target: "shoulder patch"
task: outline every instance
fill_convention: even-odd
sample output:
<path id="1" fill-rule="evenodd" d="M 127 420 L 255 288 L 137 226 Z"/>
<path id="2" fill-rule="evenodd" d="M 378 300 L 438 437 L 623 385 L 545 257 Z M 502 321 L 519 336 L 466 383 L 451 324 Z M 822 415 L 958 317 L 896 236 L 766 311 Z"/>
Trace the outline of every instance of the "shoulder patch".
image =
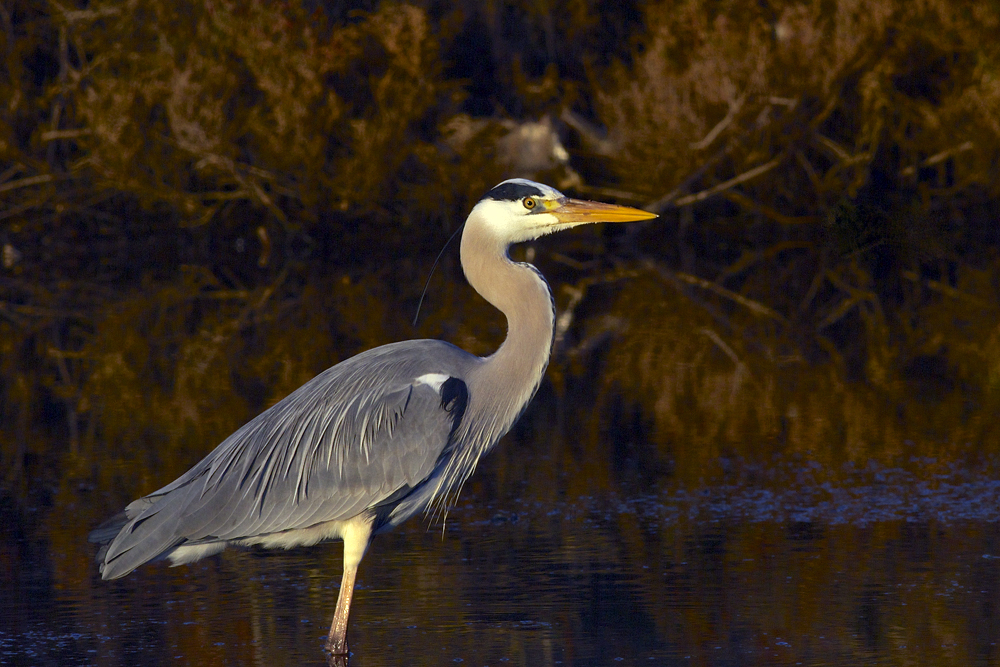
<path id="1" fill-rule="evenodd" d="M 429 373 L 420 376 L 415 379 L 414 384 L 419 385 L 423 384 L 429 386 L 440 394 L 442 386 L 449 378 L 449 376 L 441 373 Z"/>

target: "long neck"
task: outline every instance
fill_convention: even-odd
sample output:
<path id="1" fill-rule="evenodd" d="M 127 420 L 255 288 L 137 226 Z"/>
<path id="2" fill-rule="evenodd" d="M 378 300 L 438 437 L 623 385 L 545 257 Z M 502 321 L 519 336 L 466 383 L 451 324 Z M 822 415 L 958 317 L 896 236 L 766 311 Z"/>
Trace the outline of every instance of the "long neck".
<path id="1" fill-rule="evenodd" d="M 507 257 L 507 246 L 485 225 L 468 224 L 463 234 L 461 249 L 462 263 L 467 279 L 476 291 L 504 314 L 507 320 L 507 338 L 497 351 L 476 369 L 470 389 L 472 408 L 478 407 L 490 411 L 492 415 L 480 415 L 488 424 L 480 422 L 485 431 L 494 431 L 488 439 L 491 445 L 512 425 L 536 390 L 549 360 L 553 336 L 555 312 L 551 292 L 543 277 L 531 265 L 514 263 Z"/>
<path id="2" fill-rule="evenodd" d="M 454 441 L 457 446 L 444 469 L 440 473 L 431 496 L 436 509 L 432 513 L 445 512 L 450 501 L 456 498 L 462 486 L 474 470 L 480 458 L 509 430 L 537 389 L 549 359 L 554 328 L 554 308 L 548 284 L 532 266 L 512 263 L 507 255 L 507 244 L 499 240 L 474 208 L 463 233 L 461 248 L 462 265 L 468 280 L 475 290 L 507 317 L 508 336 L 497 351 L 470 369 L 465 379 L 469 390 L 469 403 Z"/>

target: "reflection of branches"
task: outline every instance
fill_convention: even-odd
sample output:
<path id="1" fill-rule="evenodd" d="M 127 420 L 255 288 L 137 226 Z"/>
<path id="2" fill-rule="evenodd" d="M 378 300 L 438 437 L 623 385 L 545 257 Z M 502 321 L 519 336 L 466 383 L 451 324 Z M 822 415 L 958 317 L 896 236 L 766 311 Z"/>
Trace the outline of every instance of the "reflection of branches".
<path id="1" fill-rule="evenodd" d="M 53 343 L 56 347 L 48 350 L 49 355 L 55 359 L 60 381 L 62 385 L 66 409 L 66 416 L 69 435 L 71 453 L 76 455 L 79 451 L 79 427 L 77 411 L 80 395 L 80 388 L 71 375 L 66 360 L 66 355 L 57 353 L 62 349 L 59 330 L 61 326 L 57 323 L 52 329 Z"/>
<path id="2" fill-rule="evenodd" d="M 610 272 L 589 276 L 580 280 L 575 286 L 564 285 L 562 289 L 568 293 L 570 297 L 566 305 L 561 308 L 556 323 L 553 346 L 557 351 L 561 349 L 566 333 L 574 321 L 576 309 L 583 300 L 590 288 L 599 285 L 609 284 L 624 279 L 637 276 L 639 272 L 629 269 L 617 269 Z"/>
<path id="3" fill-rule="evenodd" d="M 566 285 L 562 288 L 569 296 L 567 303 L 560 307 L 554 337 L 554 346 L 556 353 L 567 353 L 574 355 L 591 348 L 608 334 L 613 327 L 609 326 L 599 327 L 597 331 L 569 351 L 564 350 L 565 335 L 574 322 L 576 310 L 586 297 L 591 288 L 637 277 L 643 273 L 655 275 L 673 287 L 728 329 L 733 328 L 729 318 L 719 309 L 700 298 L 688 286 L 695 286 L 742 306 L 755 315 L 787 325 L 789 321 L 778 312 L 758 302 L 731 291 L 717 284 L 683 272 L 672 271 L 647 260 L 641 264 L 641 269 L 621 267 L 611 271 L 581 279 L 573 286 Z M 739 359 L 734 359 L 734 363 L 740 365 Z"/>
<path id="4" fill-rule="evenodd" d="M 735 368 L 733 375 L 730 381 L 730 400 L 734 400 L 748 373 L 747 365 L 741 360 L 731 346 L 725 342 L 719 334 L 713 330 L 707 327 L 701 327 L 697 331 L 710 339 L 732 362 Z"/>

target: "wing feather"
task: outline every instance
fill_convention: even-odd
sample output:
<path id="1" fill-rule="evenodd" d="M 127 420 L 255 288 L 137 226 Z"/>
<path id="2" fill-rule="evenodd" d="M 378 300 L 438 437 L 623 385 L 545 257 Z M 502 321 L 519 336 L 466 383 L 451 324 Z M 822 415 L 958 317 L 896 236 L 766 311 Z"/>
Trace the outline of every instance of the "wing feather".
<path id="1" fill-rule="evenodd" d="M 209 455 L 174 482 L 126 507 L 127 522 L 109 545 L 101 568 L 106 579 L 122 576 L 149 560 L 165 557 L 179 545 L 246 540 L 278 532 L 307 528 L 328 521 L 346 520 L 387 502 L 397 503 L 433 475 L 461 415 L 443 404 L 440 391 L 415 379 L 431 372 L 461 379 L 469 365 L 479 359 L 439 341 L 412 341 L 370 350 L 328 370 L 232 434 Z"/>

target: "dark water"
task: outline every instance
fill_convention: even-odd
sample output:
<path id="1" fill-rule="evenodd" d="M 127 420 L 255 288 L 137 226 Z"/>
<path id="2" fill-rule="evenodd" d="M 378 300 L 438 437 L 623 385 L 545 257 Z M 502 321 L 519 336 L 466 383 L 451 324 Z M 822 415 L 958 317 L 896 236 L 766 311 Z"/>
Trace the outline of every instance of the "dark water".
<path id="1" fill-rule="evenodd" d="M 626 495 L 613 491 L 552 502 L 541 490 L 520 488 L 515 495 L 489 492 L 489 483 L 472 489 L 450 515 L 445 533 L 418 520 L 376 540 L 361 568 L 350 633 L 353 666 L 378 665 L 987 665 L 1000 664 L 1000 564 L 1000 483 L 957 474 L 925 480 L 899 470 L 862 472 L 842 485 L 823 484 L 773 489 L 719 486 L 683 491 L 667 487 Z M 7 665 L 325 665 L 321 647 L 333 611 L 340 574 L 340 545 L 335 543 L 288 552 L 234 551 L 185 567 L 146 566 L 117 582 L 100 582 L 84 535 L 92 524 L 85 502 L 100 490 L 56 498 L 44 521 L 7 507 L 0 550 L 0 663 Z M 489 482 L 498 473 L 488 461 L 477 475 Z"/>

